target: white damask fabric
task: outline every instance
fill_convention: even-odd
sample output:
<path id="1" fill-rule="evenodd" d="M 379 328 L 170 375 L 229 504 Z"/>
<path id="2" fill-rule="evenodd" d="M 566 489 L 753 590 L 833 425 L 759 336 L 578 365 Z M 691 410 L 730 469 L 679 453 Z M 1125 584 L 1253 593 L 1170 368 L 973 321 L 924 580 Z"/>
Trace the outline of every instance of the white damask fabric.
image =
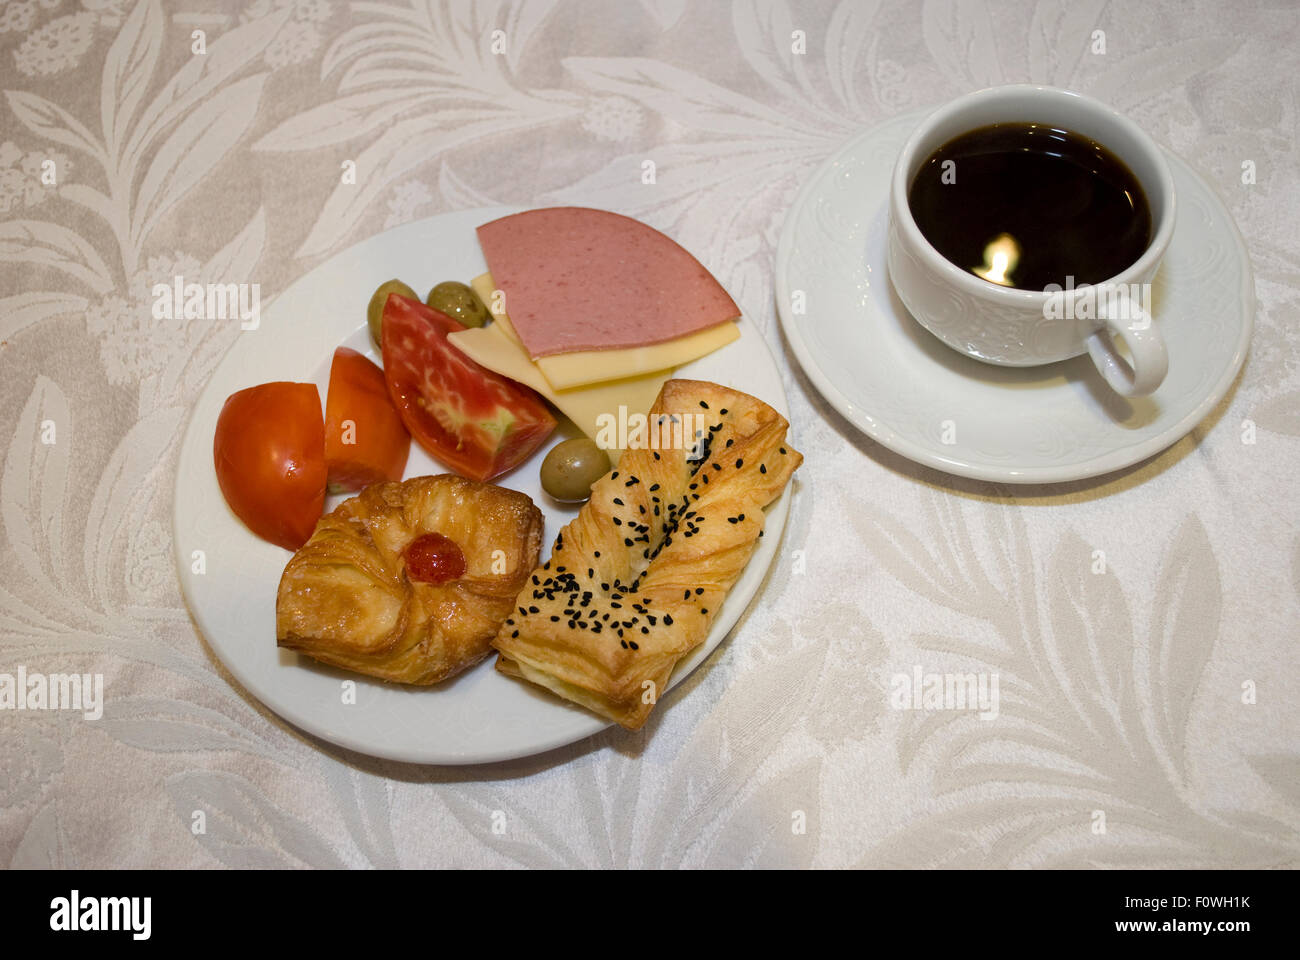
<path id="1" fill-rule="evenodd" d="M 1295 866 L 1300 860 L 1300 670 L 1300 534 L 1295 497 L 1300 464 L 1300 12 L 1289 2 L 870 0 L 350 2 L 346 0 L 8 0 L 0 14 L 0 671 L 102 673 L 104 716 L 0 709 L 0 864 L 15 866 Z M 331 254 L 385 229 L 445 210 L 495 204 L 586 204 L 637 216 L 676 237 L 710 266 L 775 348 L 790 396 L 793 438 L 805 455 L 778 561 L 729 640 L 634 735 L 617 729 L 544 756 L 486 767 L 423 769 L 350 754 L 297 732 L 241 690 L 192 625 L 179 591 L 170 538 L 176 451 L 189 409 L 239 325 L 152 316 L 151 285 L 172 278 L 257 281 L 266 300 Z M 1115 105 L 1202 172 L 1236 216 L 1256 268 L 1257 325 L 1250 358 L 1229 397 L 1179 443 L 1132 470 L 1098 480 L 1030 489 L 964 481 L 914 466 L 861 436 L 820 398 L 789 352 L 774 315 L 772 277 L 777 233 L 800 182 L 846 138 L 891 116 L 991 84 L 1032 80 L 1078 89 Z M 894 677 L 916 672 L 997 675 L 1000 715 L 893 708 Z"/>

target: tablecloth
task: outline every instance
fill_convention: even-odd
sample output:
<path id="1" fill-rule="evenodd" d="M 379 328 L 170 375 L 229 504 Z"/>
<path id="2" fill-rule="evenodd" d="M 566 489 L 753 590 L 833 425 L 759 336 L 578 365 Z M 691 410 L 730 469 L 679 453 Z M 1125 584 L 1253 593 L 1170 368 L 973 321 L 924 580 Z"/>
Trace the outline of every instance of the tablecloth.
<path id="1" fill-rule="evenodd" d="M 0 13 L 0 522 L 0 672 L 102 674 L 103 716 L 0 709 L 0 865 L 96 867 L 1295 866 L 1300 859 L 1300 739 L 1297 735 L 1300 535 L 1295 498 L 1300 461 L 1300 13 L 1291 2 L 997 2 L 993 0 L 357 2 L 342 0 L 8 0 Z M 264 303 L 327 256 L 393 226 L 447 210 L 493 204 L 587 204 L 639 217 L 684 243 L 725 283 L 777 355 L 789 396 L 793 439 L 805 454 L 780 550 L 758 597 L 727 640 L 634 734 L 617 728 L 541 757 L 473 768 L 407 766 L 349 753 L 297 731 L 239 688 L 205 644 L 180 595 L 170 536 L 176 452 L 189 407 L 239 328 L 225 322 L 154 318 L 151 285 L 174 275 L 259 282 Z M 1019 80 L 1066 86 L 1111 102 L 1203 172 L 1236 216 L 1253 260 L 1258 306 L 1251 356 L 1229 395 L 1200 425 L 1156 458 L 1103 479 L 1029 488 L 960 480 L 914 465 L 863 437 L 817 394 L 782 338 L 771 289 L 777 233 L 800 182 L 846 138 L 888 117 L 984 86 Z M 898 678 L 933 674 L 998 678 L 1000 714 L 897 708 Z"/>

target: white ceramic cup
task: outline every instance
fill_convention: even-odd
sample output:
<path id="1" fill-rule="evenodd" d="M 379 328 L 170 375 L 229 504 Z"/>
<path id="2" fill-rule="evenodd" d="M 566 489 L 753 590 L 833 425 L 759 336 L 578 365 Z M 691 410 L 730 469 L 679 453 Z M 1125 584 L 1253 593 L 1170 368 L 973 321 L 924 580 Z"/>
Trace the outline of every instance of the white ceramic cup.
<path id="1" fill-rule="evenodd" d="M 888 240 L 888 272 L 896 292 L 914 318 L 947 345 L 978 360 L 1005 366 L 1034 366 L 1060 361 L 1088 352 L 1107 383 L 1122 396 L 1149 395 L 1161 384 L 1167 369 L 1166 347 L 1150 316 L 1150 285 L 1173 234 L 1176 190 L 1162 150 L 1135 123 L 1096 100 L 1065 90 L 1037 85 L 1012 85 L 985 89 L 958 98 L 927 117 L 908 139 L 894 167 L 891 188 Z M 1011 288 L 987 281 L 945 259 L 922 235 L 910 211 L 908 193 L 917 171 L 935 150 L 958 135 L 986 125 L 1004 122 L 1042 124 L 1079 133 L 1107 147 L 1131 169 L 1146 194 L 1152 217 L 1152 240 L 1140 257 L 1121 273 L 1099 284 L 1054 292 Z M 1112 338 L 1123 338 L 1132 362 L 1120 354 Z"/>

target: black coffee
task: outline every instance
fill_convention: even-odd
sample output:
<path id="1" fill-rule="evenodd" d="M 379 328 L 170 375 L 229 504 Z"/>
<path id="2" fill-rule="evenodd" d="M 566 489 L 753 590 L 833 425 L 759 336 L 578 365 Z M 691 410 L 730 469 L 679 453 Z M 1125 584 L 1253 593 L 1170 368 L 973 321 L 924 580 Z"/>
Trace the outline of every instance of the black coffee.
<path id="1" fill-rule="evenodd" d="M 1106 147 L 1077 133 L 1038 124 L 1000 123 L 976 129 L 950 140 L 931 154 L 917 173 L 910 187 L 909 206 L 922 235 L 948 260 L 990 282 L 1038 291 L 1051 284 L 1094 284 L 1109 279 L 1136 261 L 1150 243 L 1152 226 L 1149 204 L 1133 172 Z"/>

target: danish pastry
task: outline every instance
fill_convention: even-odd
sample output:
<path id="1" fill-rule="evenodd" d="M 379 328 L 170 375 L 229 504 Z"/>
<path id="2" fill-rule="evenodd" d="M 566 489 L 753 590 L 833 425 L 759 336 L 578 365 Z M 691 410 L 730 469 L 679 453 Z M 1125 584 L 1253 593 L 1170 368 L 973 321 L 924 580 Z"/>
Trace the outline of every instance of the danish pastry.
<path id="1" fill-rule="evenodd" d="M 543 520 L 541 512 L 525 494 L 447 474 L 371 485 L 320 520 L 309 541 L 287 562 L 276 597 L 278 645 L 302 652 L 322 662 L 389 681 L 423 685 L 434 684 L 477 663 L 489 653 L 491 641 L 538 560 Z"/>
<path id="2" fill-rule="evenodd" d="M 745 567 L 763 531 L 765 507 L 778 497 L 803 458 L 786 440 L 788 422 L 769 406 L 746 394 L 709 382 L 676 379 L 666 382 L 648 416 L 644 442 L 630 445 L 615 469 L 593 484 L 590 501 L 557 536 L 550 559 L 533 571 L 492 644 L 500 652 L 496 666 L 502 673 L 532 682 L 633 730 L 644 724 L 678 660 L 705 639 L 723 601 Z"/>

